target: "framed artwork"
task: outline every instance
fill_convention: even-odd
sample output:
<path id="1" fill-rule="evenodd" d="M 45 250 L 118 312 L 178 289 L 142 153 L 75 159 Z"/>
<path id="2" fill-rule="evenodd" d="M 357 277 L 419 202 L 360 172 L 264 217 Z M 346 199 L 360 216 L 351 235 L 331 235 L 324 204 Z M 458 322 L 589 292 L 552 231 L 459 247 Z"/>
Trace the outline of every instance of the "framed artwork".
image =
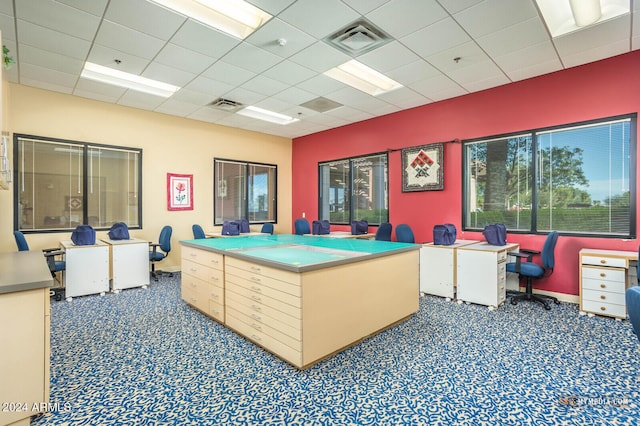
<path id="1" fill-rule="evenodd" d="M 403 175 L 402 184 L 402 192 L 408 192 L 432 190 L 444 190 L 443 173 L 443 161 L 444 143 L 432 144 L 402 149 L 402 171 Z"/>
<path id="2" fill-rule="evenodd" d="M 184 210 L 193 210 L 193 175 L 167 173 L 167 208 L 169 211 Z"/>

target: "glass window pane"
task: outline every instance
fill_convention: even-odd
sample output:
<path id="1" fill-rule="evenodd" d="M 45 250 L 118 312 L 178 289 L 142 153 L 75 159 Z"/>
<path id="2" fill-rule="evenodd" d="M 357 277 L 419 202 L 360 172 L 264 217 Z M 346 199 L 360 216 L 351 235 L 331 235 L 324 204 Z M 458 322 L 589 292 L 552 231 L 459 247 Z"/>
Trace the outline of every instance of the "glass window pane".
<path id="1" fill-rule="evenodd" d="M 214 206 L 215 214 L 215 225 L 222 225 L 224 221 L 241 219 L 244 218 L 244 207 L 246 199 L 245 193 L 246 183 L 246 163 L 215 160 L 215 174 L 214 179 L 216 184 L 214 188 L 215 202 Z"/>
<path id="2" fill-rule="evenodd" d="M 556 229 L 568 232 L 628 235 L 630 231 L 630 174 L 629 165 L 630 143 L 630 120 L 570 128 L 538 134 L 538 155 L 537 160 L 539 169 L 538 190 L 538 229 L 544 231 Z"/>
<path id="3" fill-rule="evenodd" d="M 260 165 L 249 165 L 249 199 L 248 210 L 249 216 L 248 218 L 250 222 L 271 222 L 275 221 L 276 203 L 276 168 L 272 166 Z"/>
<path id="4" fill-rule="evenodd" d="M 320 211 L 319 218 L 322 220 L 328 220 L 332 223 L 350 223 L 349 217 L 350 211 L 350 200 L 349 187 L 351 178 L 349 160 L 343 160 L 319 165 L 320 175 Z"/>
<path id="5" fill-rule="evenodd" d="M 354 215 L 353 220 L 367 220 L 369 224 L 378 224 L 388 221 L 387 172 L 387 155 L 378 155 L 376 156 L 358 158 L 353 160 L 353 195 Z"/>

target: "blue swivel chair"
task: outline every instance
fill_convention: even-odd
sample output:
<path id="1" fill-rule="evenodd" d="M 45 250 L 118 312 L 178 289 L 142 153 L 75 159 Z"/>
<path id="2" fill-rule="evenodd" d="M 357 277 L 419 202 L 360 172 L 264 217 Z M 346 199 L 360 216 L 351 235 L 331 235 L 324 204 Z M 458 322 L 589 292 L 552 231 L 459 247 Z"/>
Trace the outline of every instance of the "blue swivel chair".
<path id="1" fill-rule="evenodd" d="M 640 286 L 635 286 L 627 289 L 625 295 L 628 315 L 634 332 L 640 341 Z"/>
<path id="2" fill-rule="evenodd" d="M 198 224 L 194 224 L 193 226 L 192 224 L 192 229 L 194 237 L 194 239 L 205 239 L 206 237 L 202 227 Z"/>
<path id="3" fill-rule="evenodd" d="M 396 229 L 396 239 L 398 242 L 409 243 L 415 243 L 415 239 L 414 234 L 410 226 L 406 224 L 399 224 Z"/>
<path id="4" fill-rule="evenodd" d="M 56 257 L 64 255 L 64 251 L 58 248 L 48 248 L 42 250 L 47 262 L 48 267 L 53 277 L 55 278 L 57 272 L 65 271 L 66 267 L 66 262 L 63 260 L 56 260 Z M 28 244 L 24 235 L 21 231 L 14 231 L 14 236 L 18 250 L 19 251 L 30 251 Z"/>
<path id="5" fill-rule="evenodd" d="M 542 304 L 546 310 L 550 310 L 549 300 L 559 305 L 559 301 L 555 297 L 537 294 L 533 294 L 533 281 L 550 275 L 553 271 L 555 263 L 554 251 L 558 238 L 558 231 L 552 231 L 548 235 L 543 246 L 542 251 L 527 249 L 520 249 L 520 252 L 510 252 L 509 255 L 516 257 L 516 262 L 506 264 L 506 271 L 514 273 L 518 273 L 520 278 L 526 279 L 526 288 L 525 293 L 518 294 L 511 297 L 511 302 L 514 306 L 521 300 L 526 300 L 535 301 Z M 536 255 L 541 255 L 542 265 L 532 262 L 532 258 Z M 526 261 L 521 260 L 526 258 Z"/>
<path id="6" fill-rule="evenodd" d="M 310 225 L 308 221 L 304 218 L 299 218 L 295 220 L 294 224 L 295 234 L 300 235 L 306 234 L 310 234 L 311 232 Z"/>
<path id="7" fill-rule="evenodd" d="M 384 241 L 391 241 L 392 227 L 392 226 L 389 222 L 385 222 L 380 224 L 376 232 L 375 236 L 375 240 Z"/>
<path id="8" fill-rule="evenodd" d="M 264 223 L 261 229 L 261 233 L 265 233 L 272 234 L 274 233 L 274 227 L 273 223 Z"/>
<path id="9" fill-rule="evenodd" d="M 172 227 L 167 225 L 162 228 L 160 234 L 158 243 L 150 243 L 149 260 L 151 263 L 151 275 L 154 280 L 158 282 L 158 276 L 162 275 L 164 271 L 156 271 L 155 264 L 165 259 L 171 250 L 171 243 Z M 174 275 L 172 273 L 168 273 L 169 277 Z"/>

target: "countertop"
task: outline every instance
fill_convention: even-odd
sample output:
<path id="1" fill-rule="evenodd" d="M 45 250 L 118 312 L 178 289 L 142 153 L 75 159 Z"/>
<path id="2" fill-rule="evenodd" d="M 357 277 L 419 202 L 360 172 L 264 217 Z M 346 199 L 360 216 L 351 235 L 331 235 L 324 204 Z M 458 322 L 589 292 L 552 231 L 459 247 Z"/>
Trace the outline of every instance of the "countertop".
<path id="1" fill-rule="evenodd" d="M 0 294 L 45 288 L 50 288 L 53 284 L 53 278 L 49 270 L 45 257 L 41 251 L 37 250 L 26 251 L 7 253 L 0 253 Z"/>

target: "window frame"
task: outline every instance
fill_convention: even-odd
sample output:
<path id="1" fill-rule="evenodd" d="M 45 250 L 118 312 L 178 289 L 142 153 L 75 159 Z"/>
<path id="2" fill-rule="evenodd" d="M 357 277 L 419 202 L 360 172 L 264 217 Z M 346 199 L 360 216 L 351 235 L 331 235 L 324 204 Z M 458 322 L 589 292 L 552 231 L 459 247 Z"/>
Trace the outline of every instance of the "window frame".
<path id="1" fill-rule="evenodd" d="M 346 190 L 349 195 L 349 201 L 348 222 L 330 222 L 330 214 L 328 219 L 331 225 L 350 225 L 352 221 L 357 220 L 353 217 L 355 216 L 356 204 L 354 198 L 354 163 L 360 159 L 374 157 L 380 157 L 384 156 L 386 160 L 386 176 L 385 180 L 386 184 L 384 189 L 386 202 L 387 217 L 386 221 L 388 221 L 390 216 L 389 189 L 389 152 L 386 151 L 372 153 L 318 162 L 318 208 L 317 217 L 320 219 L 325 219 L 322 215 L 323 209 L 322 171 L 322 167 L 334 163 L 344 162 L 348 161 L 349 165 L 349 184 Z M 377 226 L 381 223 L 371 222 L 370 225 Z"/>
<path id="2" fill-rule="evenodd" d="M 277 195 L 278 185 L 278 168 L 277 164 L 264 163 L 224 158 L 214 157 L 213 166 L 213 226 L 222 226 L 223 223 L 217 223 L 216 202 L 218 195 L 217 166 L 218 162 L 222 162 L 235 164 L 244 165 L 245 177 L 244 188 L 246 199 L 242 208 L 242 212 L 241 217 L 234 219 L 249 219 L 249 189 L 250 175 L 249 171 L 252 166 L 273 168 L 275 181 L 273 185 L 275 203 L 273 205 L 273 220 L 249 221 L 250 224 L 278 223 L 277 219 L 278 217 L 277 211 L 278 199 Z"/>
<path id="3" fill-rule="evenodd" d="M 618 233 L 578 232 L 562 230 L 558 229 L 559 234 L 577 237 L 606 238 L 624 238 L 635 239 L 637 234 L 636 224 L 637 220 L 637 210 L 636 197 L 637 187 L 636 183 L 637 175 L 636 169 L 637 157 L 637 113 L 625 114 L 551 126 L 463 140 L 461 153 L 462 175 L 462 212 L 461 223 L 464 231 L 477 232 L 484 229 L 470 226 L 467 219 L 469 215 L 469 169 L 467 147 L 478 142 L 513 138 L 518 136 L 531 135 L 531 163 L 533 183 L 532 190 L 532 206 L 530 230 L 517 229 L 508 229 L 508 233 L 521 234 L 546 235 L 550 231 L 537 229 L 540 221 L 538 217 L 538 189 L 539 171 L 538 166 L 539 134 L 547 134 L 554 131 L 569 130 L 601 124 L 612 123 L 618 121 L 629 120 L 629 234 Z"/>
<path id="4" fill-rule="evenodd" d="M 87 224 L 89 215 L 89 198 L 87 194 L 89 186 L 89 173 L 88 149 L 108 149 L 122 151 L 130 151 L 138 154 L 137 175 L 136 177 L 138 189 L 137 196 L 137 226 L 128 226 L 129 229 L 142 229 L 143 225 L 142 219 L 143 217 L 143 187 L 142 180 L 143 152 L 142 148 L 137 148 L 114 145 L 72 140 L 19 133 L 14 133 L 13 138 L 13 164 L 14 176 L 13 178 L 15 183 L 13 191 L 13 225 L 14 231 L 20 231 L 25 234 L 67 233 L 74 230 L 76 227 L 64 228 L 36 229 L 20 229 L 19 225 L 20 221 L 19 214 L 19 188 L 18 184 L 21 171 L 19 161 L 19 139 L 30 139 L 47 143 L 56 143 L 81 147 L 83 152 L 82 165 L 82 184 L 83 212 L 82 223 Z M 109 230 L 110 226 L 95 227 L 96 230 Z"/>

